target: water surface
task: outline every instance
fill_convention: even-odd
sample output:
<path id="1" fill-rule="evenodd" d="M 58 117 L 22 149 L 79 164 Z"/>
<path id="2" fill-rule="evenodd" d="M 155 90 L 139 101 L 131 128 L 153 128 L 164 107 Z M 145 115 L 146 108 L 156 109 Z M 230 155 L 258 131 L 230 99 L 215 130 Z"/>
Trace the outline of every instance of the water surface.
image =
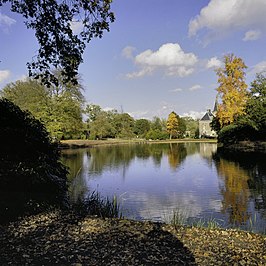
<path id="1" fill-rule="evenodd" d="M 207 221 L 214 220 L 224 227 L 230 227 L 234 226 L 246 229 L 250 229 L 261 232 L 266 231 L 266 172 L 265 155 L 227 156 L 216 153 L 217 145 L 212 143 L 173 143 L 169 144 L 138 144 L 94 147 L 89 149 L 69 150 L 63 151 L 62 160 L 70 169 L 69 179 L 71 183 L 70 192 L 71 200 L 83 199 L 89 193 L 96 190 L 102 195 L 111 198 L 116 194 L 123 209 L 123 215 L 129 218 L 144 220 L 163 221 L 170 222 L 174 211 L 179 214 L 190 223 L 197 221 Z"/>

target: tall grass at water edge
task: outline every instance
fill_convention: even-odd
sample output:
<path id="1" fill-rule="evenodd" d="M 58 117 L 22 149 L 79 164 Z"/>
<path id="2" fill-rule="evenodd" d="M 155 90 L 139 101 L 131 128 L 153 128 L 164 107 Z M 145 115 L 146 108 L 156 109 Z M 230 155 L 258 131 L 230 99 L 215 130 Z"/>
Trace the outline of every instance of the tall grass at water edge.
<path id="1" fill-rule="evenodd" d="M 258 222 L 257 215 L 255 214 L 249 218 L 246 225 L 239 227 L 241 226 L 235 225 L 226 225 L 226 223 L 224 220 L 215 218 L 214 217 L 204 218 L 199 218 L 189 219 L 189 212 L 185 210 L 181 210 L 178 209 L 174 210 L 171 217 L 165 220 L 165 222 L 172 225 L 176 228 L 179 226 L 183 226 L 202 227 L 210 229 L 215 229 L 219 228 L 224 229 L 232 229 L 243 230 L 264 235 L 266 235 L 266 226 L 265 224 L 261 224 Z"/>
<path id="2" fill-rule="evenodd" d="M 92 193 L 88 195 L 85 199 L 79 199 L 77 202 L 72 204 L 72 208 L 74 212 L 82 216 L 91 215 L 95 215 L 102 218 L 123 218 L 121 209 L 117 197 L 115 196 L 111 199 L 107 197 L 102 197 L 99 192 L 95 191 L 92 192 Z"/>

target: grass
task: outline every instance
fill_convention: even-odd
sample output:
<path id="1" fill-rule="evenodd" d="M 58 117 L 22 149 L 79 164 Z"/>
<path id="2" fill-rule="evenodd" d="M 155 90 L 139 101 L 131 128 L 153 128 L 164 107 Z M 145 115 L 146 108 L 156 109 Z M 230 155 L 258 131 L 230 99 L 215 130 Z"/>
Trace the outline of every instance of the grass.
<path id="1" fill-rule="evenodd" d="M 266 227 L 264 224 L 260 224 L 256 214 L 254 214 L 254 217 L 250 217 L 246 225 L 242 227 L 236 226 L 226 226 L 225 221 L 221 219 L 213 218 L 215 217 L 203 218 L 199 218 L 189 219 L 189 214 L 188 210 L 183 210 L 177 209 L 173 211 L 173 213 L 171 219 L 166 219 L 166 221 L 165 222 L 170 224 L 176 228 L 179 226 L 189 226 L 201 228 L 214 229 L 220 228 L 221 229 L 231 229 L 244 230 L 250 232 L 257 233 L 262 235 L 266 235 Z"/>
<path id="2" fill-rule="evenodd" d="M 204 219 L 203 218 L 195 219 L 194 219 L 191 221 L 190 222 L 188 218 L 189 216 L 187 211 L 181 211 L 178 209 L 177 209 L 173 211 L 173 215 L 171 219 L 170 220 L 170 224 L 174 226 L 174 227 L 188 225 L 194 227 L 202 227 L 210 229 L 220 228 L 224 227 L 223 226 L 224 221 L 219 219 L 214 218 L 212 217 Z"/>
<path id="3" fill-rule="evenodd" d="M 107 197 L 102 197 L 99 192 L 94 191 L 90 194 L 84 199 L 81 199 L 77 202 L 72 204 L 72 208 L 74 212 L 82 216 L 91 215 L 95 215 L 102 218 L 123 218 L 121 208 L 116 196 L 113 196 L 112 200 Z"/>

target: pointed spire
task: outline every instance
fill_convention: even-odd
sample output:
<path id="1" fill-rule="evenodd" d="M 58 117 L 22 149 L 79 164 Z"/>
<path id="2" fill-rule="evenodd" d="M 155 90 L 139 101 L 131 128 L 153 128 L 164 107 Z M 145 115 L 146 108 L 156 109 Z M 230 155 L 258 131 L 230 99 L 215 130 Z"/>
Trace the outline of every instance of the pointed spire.
<path id="1" fill-rule="evenodd" d="M 213 109 L 213 113 L 216 113 L 218 109 L 218 95 L 217 95 L 215 100 L 215 104 Z"/>

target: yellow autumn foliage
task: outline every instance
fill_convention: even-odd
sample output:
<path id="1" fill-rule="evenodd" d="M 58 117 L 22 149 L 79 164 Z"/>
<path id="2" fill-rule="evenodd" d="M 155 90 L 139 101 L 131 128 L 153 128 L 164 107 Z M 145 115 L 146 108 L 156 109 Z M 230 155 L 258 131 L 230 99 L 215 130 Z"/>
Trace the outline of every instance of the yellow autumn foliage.
<path id="1" fill-rule="evenodd" d="M 217 88 L 218 94 L 221 99 L 221 104 L 218 104 L 217 117 L 222 127 L 228 125 L 232 123 L 240 116 L 245 114 L 245 110 L 246 104 L 248 97 L 247 85 L 245 82 L 245 73 L 244 71 L 247 67 L 241 58 L 236 57 L 232 54 L 224 56 L 224 67 L 217 69 L 217 71 L 219 87 Z"/>

